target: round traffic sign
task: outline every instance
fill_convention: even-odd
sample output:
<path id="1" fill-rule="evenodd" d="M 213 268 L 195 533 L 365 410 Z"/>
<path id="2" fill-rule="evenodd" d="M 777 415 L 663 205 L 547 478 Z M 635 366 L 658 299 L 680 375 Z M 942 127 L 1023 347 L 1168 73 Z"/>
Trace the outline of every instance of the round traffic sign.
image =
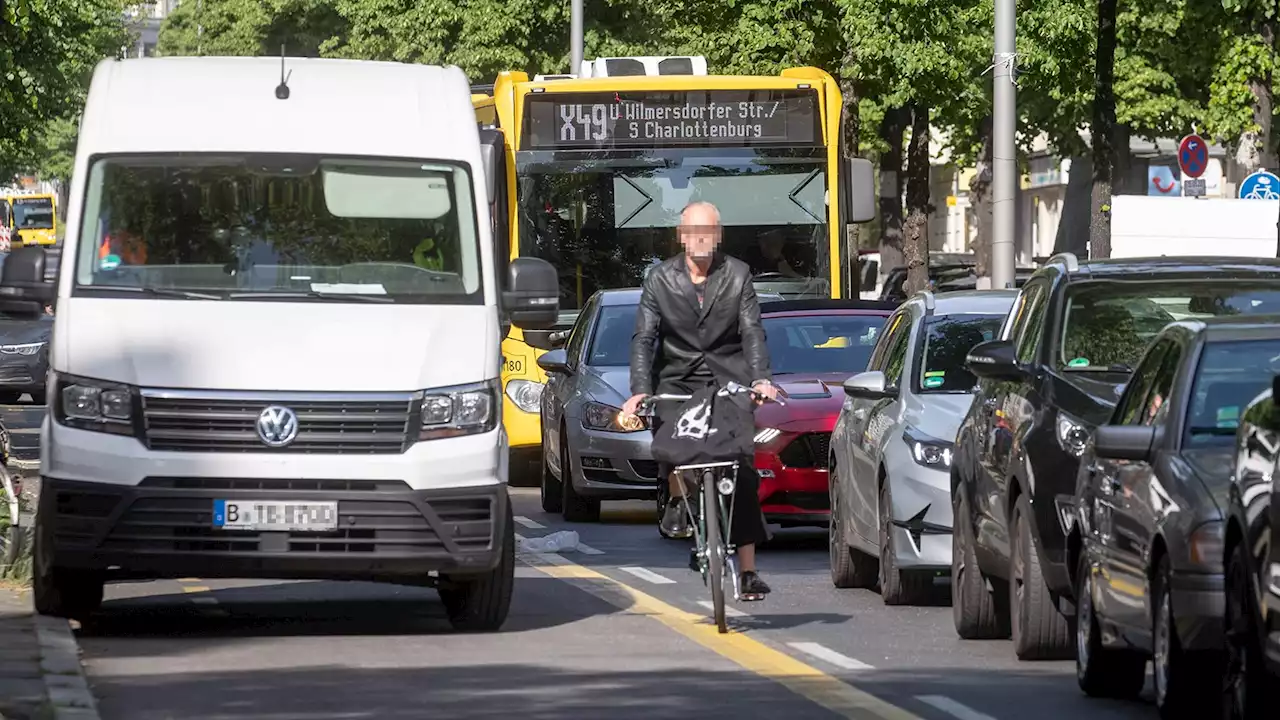
<path id="1" fill-rule="evenodd" d="M 1280 199 L 1280 177 L 1266 170 L 1258 170 L 1251 174 L 1242 181 L 1238 193 L 1240 199 L 1265 199 L 1269 200 Z"/>
<path id="2" fill-rule="evenodd" d="M 1184 175 L 1193 178 L 1197 178 L 1204 174 L 1208 166 L 1208 153 L 1207 146 L 1203 139 L 1196 134 L 1190 134 L 1182 139 L 1179 146 L 1178 157 L 1179 165 Z"/>

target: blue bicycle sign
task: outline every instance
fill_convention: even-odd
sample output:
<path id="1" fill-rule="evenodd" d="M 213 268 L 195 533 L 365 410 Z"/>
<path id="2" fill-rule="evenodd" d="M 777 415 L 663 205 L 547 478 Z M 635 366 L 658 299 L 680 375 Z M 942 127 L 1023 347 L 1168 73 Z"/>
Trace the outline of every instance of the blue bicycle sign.
<path id="1" fill-rule="evenodd" d="M 1258 199 L 1269 200 L 1280 199 L 1280 177 L 1266 170 L 1259 170 L 1246 177 L 1241 183 L 1238 195 L 1240 199 Z"/>

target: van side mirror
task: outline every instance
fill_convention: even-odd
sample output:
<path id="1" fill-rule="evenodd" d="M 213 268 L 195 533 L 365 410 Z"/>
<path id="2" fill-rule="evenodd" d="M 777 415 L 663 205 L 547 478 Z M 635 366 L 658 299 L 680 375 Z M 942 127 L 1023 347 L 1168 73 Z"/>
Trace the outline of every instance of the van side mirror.
<path id="1" fill-rule="evenodd" d="M 502 292 L 502 303 L 504 312 L 514 326 L 524 329 L 550 329 L 557 323 L 559 314 L 559 286 L 558 275 L 554 267 L 546 261 L 538 258 L 520 257 L 512 261 L 508 267 L 507 289 Z"/>
<path id="2" fill-rule="evenodd" d="M 847 221 L 851 223 L 864 223 L 875 219 L 876 207 L 874 167 L 870 160 L 863 158 L 847 158 L 845 162 L 845 180 L 843 184 L 848 212 Z"/>
<path id="3" fill-rule="evenodd" d="M 0 272 L 0 311 L 22 316 L 43 316 L 45 306 L 53 301 L 56 294 L 54 281 L 46 276 L 47 254 L 42 246 L 22 246 L 11 251 Z"/>

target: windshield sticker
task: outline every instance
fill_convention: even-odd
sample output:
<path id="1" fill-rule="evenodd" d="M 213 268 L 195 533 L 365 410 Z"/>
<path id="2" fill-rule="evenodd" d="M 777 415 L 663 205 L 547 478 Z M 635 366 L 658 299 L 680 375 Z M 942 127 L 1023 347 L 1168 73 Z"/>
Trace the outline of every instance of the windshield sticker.
<path id="1" fill-rule="evenodd" d="M 1068 367 L 1086 367 L 1090 365 L 1090 362 L 1087 358 L 1079 357 L 1075 358 L 1068 362 Z"/>
<path id="2" fill-rule="evenodd" d="M 121 263 L 121 257 L 112 253 L 101 258 L 100 263 L 100 269 L 105 270 L 115 270 Z"/>
<path id="3" fill-rule="evenodd" d="M 936 375 L 925 376 L 923 383 L 923 387 L 928 388 L 934 388 L 942 386 L 945 381 L 944 376 Z"/>
<path id="4" fill-rule="evenodd" d="M 1221 428 L 1232 428 L 1238 426 L 1239 414 L 1239 406 L 1227 406 L 1218 409 L 1217 414 L 1217 426 Z"/>

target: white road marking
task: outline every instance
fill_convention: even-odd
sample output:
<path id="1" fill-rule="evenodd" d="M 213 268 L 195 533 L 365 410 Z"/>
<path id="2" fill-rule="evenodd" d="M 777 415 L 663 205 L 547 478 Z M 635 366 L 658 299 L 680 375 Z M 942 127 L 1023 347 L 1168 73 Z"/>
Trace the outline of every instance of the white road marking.
<path id="1" fill-rule="evenodd" d="M 737 609 L 726 605 L 725 611 L 726 617 L 732 617 L 739 618 L 748 616 L 748 614 Z M 708 610 L 714 611 L 714 606 L 711 600 L 701 600 L 696 603 Z"/>
<path id="2" fill-rule="evenodd" d="M 937 709 L 961 720 L 996 720 L 991 716 L 974 710 L 946 696 L 931 695 L 929 696 L 917 696 L 916 699 Z"/>
<path id="3" fill-rule="evenodd" d="M 841 668 L 848 670 L 869 670 L 875 668 L 870 665 L 836 652 L 818 643 L 810 642 L 793 642 L 787 644 L 793 648 Z"/>
<path id="4" fill-rule="evenodd" d="M 618 569 L 629 574 L 654 584 L 675 584 L 675 581 L 642 567 L 621 567 Z"/>
<path id="5" fill-rule="evenodd" d="M 518 524 L 529 529 L 545 529 L 546 526 L 538 522 L 523 516 L 514 516 L 514 521 Z"/>

